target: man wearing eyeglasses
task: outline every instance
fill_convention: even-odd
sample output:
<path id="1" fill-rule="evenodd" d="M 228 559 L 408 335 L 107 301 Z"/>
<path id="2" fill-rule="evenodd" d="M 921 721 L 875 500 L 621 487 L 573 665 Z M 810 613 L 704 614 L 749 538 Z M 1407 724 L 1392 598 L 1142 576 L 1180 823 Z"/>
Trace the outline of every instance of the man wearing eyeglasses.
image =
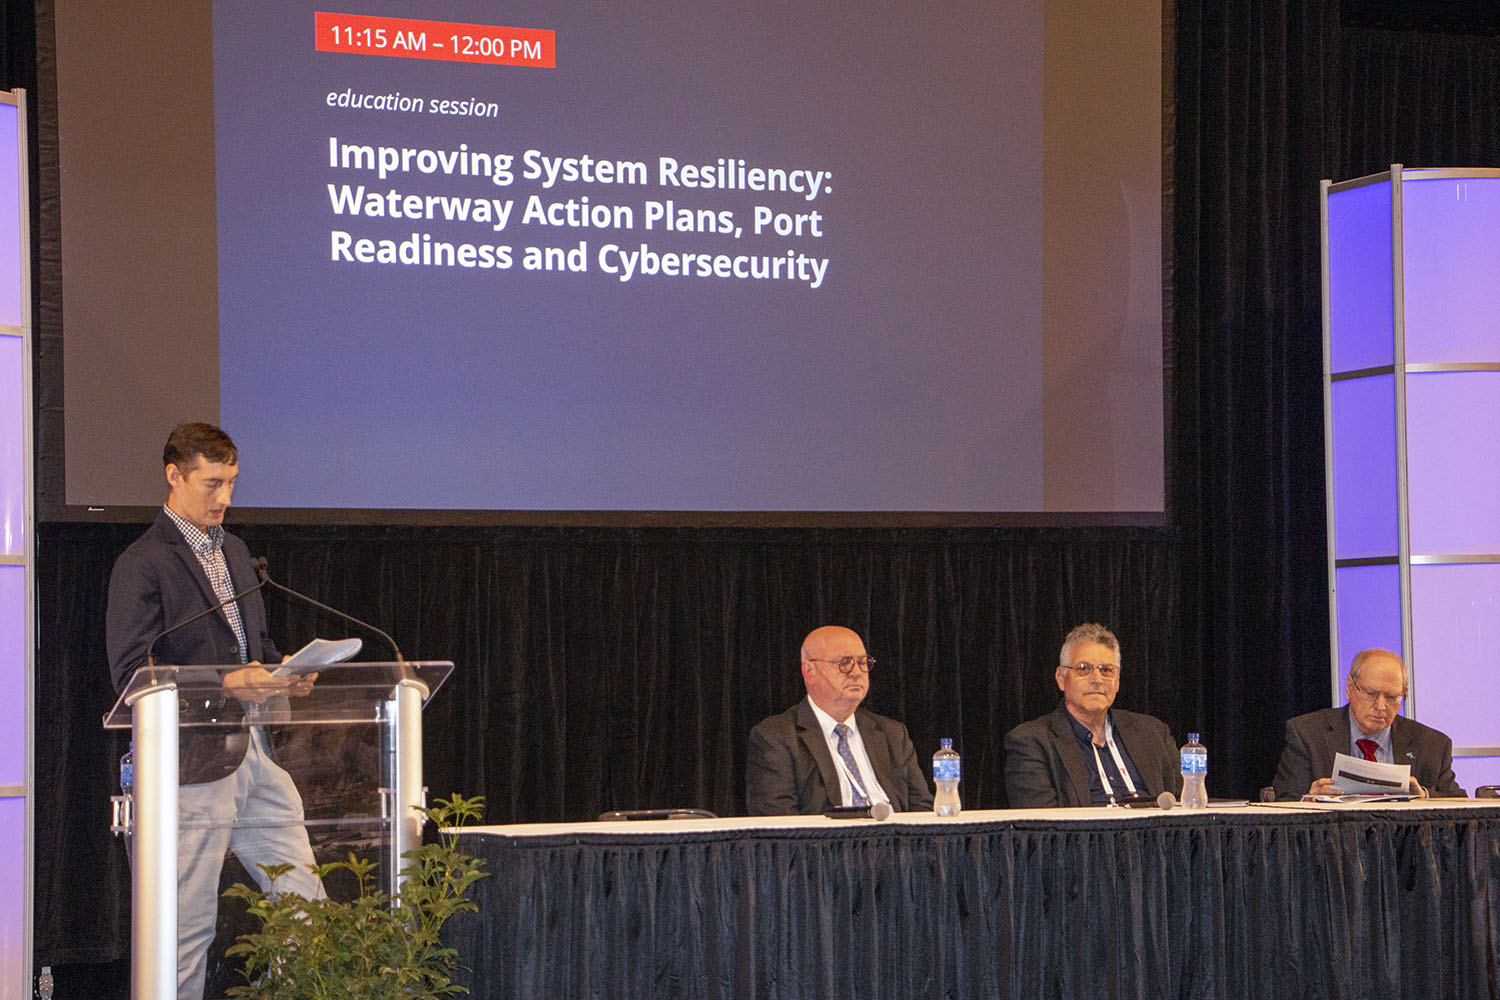
<path id="1" fill-rule="evenodd" d="M 1335 795 L 1343 793 L 1331 777 L 1335 754 L 1342 753 L 1367 760 L 1411 766 L 1411 794 L 1419 796 L 1466 797 L 1452 770 L 1452 740 L 1445 734 L 1397 714 L 1409 687 L 1404 663 L 1396 653 L 1374 647 L 1357 653 L 1352 661 L 1346 684 L 1347 706 L 1317 711 L 1290 719 L 1285 726 L 1285 743 L 1274 784 L 1278 800 L 1294 800 L 1306 795 Z"/>
<path id="2" fill-rule="evenodd" d="M 875 665 L 858 634 L 842 626 L 823 626 L 808 634 L 801 647 L 801 672 L 808 696 L 787 711 L 761 721 L 750 732 L 747 763 L 747 810 L 750 815 L 819 814 L 838 806 L 865 807 L 887 802 L 893 811 L 930 810 L 933 796 L 905 725 L 859 707 L 868 692 L 870 675 Z"/>
<path id="3" fill-rule="evenodd" d="M 1180 794 L 1181 780 L 1177 747 L 1167 726 L 1152 716 L 1112 708 L 1119 688 L 1121 661 L 1118 639 L 1103 625 L 1088 622 L 1073 629 L 1063 643 L 1055 676 L 1063 700 L 1051 714 L 1016 726 L 1006 737 L 1006 787 L 1009 806 L 1015 808 L 1103 805 L 1131 801 L 1153 801 L 1164 791 Z"/>

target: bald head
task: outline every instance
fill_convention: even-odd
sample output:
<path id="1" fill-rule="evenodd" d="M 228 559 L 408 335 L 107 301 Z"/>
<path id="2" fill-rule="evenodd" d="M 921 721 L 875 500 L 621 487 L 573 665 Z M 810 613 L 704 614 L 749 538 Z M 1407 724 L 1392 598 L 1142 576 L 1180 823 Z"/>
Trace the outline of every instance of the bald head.
<path id="1" fill-rule="evenodd" d="M 801 648 L 801 658 L 805 660 L 811 657 L 827 656 L 830 648 L 841 648 L 851 642 L 858 643 L 862 653 L 864 648 L 857 633 L 846 627 L 834 625 L 825 625 L 812 630 L 804 639 Z"/>
<path id="2" fill-rule="evenodd" d="M 856 632 L 845 627 L 829 625 L 817 628 L 808 634 L 801 647 L 801 671 L 809 698 L 821 709 L 837 721 L 845 721 L 864 699 L 869 687 L 868 669 L 855 665 L 847 674 L 840 670 L 837 662 L 845 657 L 863 658 L 867 655 L 864 644 Z"/>

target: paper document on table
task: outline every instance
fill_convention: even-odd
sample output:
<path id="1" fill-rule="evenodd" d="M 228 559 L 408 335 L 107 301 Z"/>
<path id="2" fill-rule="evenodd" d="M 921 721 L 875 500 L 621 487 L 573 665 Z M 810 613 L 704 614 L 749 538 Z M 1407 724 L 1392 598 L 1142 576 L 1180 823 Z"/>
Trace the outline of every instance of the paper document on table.
<path id="1" fill-rule="evenodd" d="M 1341 753 L 1335 755 L 1332 777 L 1334 784 L 1346 794 L 1363 795 L 1384 795 L 1405 796 L 1409 793 L 1410 764 L 1389 764 L 1365 760 Z"/>

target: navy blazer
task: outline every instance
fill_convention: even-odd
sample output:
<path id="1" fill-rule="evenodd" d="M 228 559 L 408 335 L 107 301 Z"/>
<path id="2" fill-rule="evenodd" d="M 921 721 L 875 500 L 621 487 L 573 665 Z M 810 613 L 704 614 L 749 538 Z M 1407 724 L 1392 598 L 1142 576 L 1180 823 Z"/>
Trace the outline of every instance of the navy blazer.
<path id="1" fill-rule="evenodd" d="M 106 644 L 111 678 L 117 692 L 125 688 L 137 669 L 145 665 L 147 646 L 167 629 L 220 602 L 203 569 L 173 520 L 162 510 L 151 527 L 118 557 L 110 577 L 106 618 Z M 238 641 L 222 609 L 162 637 L 152 652 L 154 663 L 164 666 L 229 665 L 241 662 Z M 211 781 L 232 773 L 244 756 L 247 735 L 242 727 L 187 733 L 182 740 L 179 771 L 183 784 Z M 238 601 L 248 647 L 247 661 L 277 664 L 282 659 L 268 633 L 263 599 L 257 590 Z M 240 539 L 226 532 L 223 549 L 235 594 L 253 585 L 256 578 L 247 547 Z M 221 719 L 234 720 L 242 716 L 237 700 L 223 699 Z"/>
<path id="2" fill-rule="evenodd" d="M 1349 707 L 1329 708 L 1292 718 L 1285 725 L 1285 742 L 1274 783 L 1278 800 L 1297 800 L 1307 793 L 1314 779 L 1331 777 L 1335 753 L 1351 754 Z M 1398 714 L 1391 725 L 1391 744 L 1394 764 L 1410 764 L 1412 774 L 1431 795 L 1441 797 L 1466 797 L 1452 769 L 1452 741 L 1446 734 Z"/>
<path id="3" fill-rule="evenodd" d="M 840 789 L 839 774 L 823 732 L 806 697 L 789 710 L 759 722 L 750 733 L 747 758 L 747 810 L 750 815 L 819 814 L 833 808 Z M 895 811 L 919 811 L 932 809 L 932 793 L 905 726 L 896 720 L 859 708 L 853 716 L 876 778 Z"/>

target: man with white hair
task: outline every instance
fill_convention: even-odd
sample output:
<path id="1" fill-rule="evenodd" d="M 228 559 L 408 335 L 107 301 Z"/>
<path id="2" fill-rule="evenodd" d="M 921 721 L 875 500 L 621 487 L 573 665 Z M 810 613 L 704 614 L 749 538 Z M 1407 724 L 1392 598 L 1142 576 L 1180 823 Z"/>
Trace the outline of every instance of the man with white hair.
<path id="1" fill-rule="evenodd" d="M 1181 778 L 1177 747 L 1167 726 L 1155 717 L 1113 708 L 1120 681 L 1121 659 L 1118 639 L 1103 625 L 1088 622 L 1073 629 L 1063 641 L 1055 677 L 1063 699 L 1054 712 L 1016 727 L 1005 738 L 1006 795 L 1011 808 L 1106 805 L 1119 801 L 1153 801 L 1164 791 L 1180 794 Z"/>

